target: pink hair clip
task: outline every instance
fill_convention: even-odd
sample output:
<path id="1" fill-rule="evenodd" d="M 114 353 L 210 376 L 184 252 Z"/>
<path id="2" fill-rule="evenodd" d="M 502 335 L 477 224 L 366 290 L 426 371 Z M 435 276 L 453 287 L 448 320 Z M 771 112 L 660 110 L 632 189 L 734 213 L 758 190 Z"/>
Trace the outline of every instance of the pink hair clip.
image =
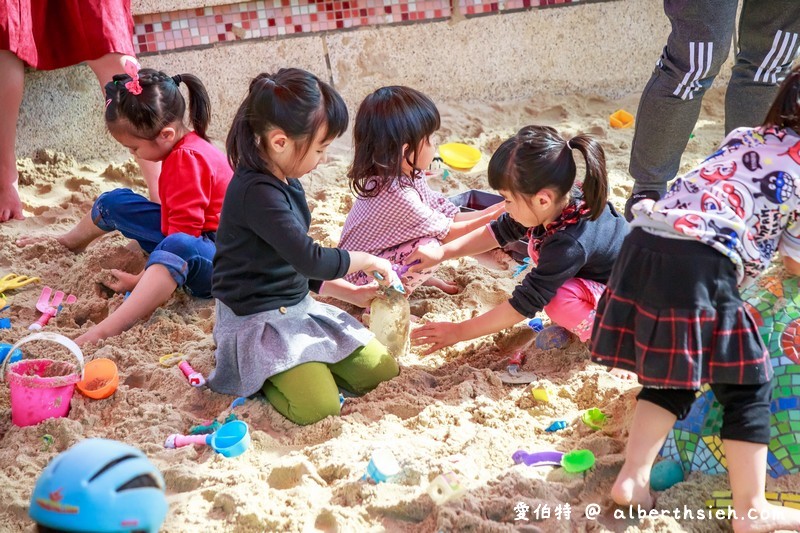
<path id="1" fill-rule="evenodd" d="M 125 87 L 131 94 L 138 95 L 142 93 L 142 88 L 139 82 L 139 78 L 138 73 L 140 66 L 136 63 L 127 59 L 125 62 L 125 72 L 132 78 L 130 82 L 125 83 Z"/>

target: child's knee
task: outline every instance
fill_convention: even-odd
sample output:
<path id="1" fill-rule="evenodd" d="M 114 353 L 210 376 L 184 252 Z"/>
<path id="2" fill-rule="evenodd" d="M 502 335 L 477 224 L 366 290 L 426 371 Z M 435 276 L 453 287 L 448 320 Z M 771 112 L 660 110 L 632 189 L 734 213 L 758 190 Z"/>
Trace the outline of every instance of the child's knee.
<path id="1" fill-rule="evenodd" d="M 339 416 L 341 407 L 338 392 L 321 393 L 319 392 L 294 395 L 290 398 L 285 395 L 268 380 L 264 385 L 262 390 L 270 403 L 284 416 L 291 421 L 299 425 L 309 425 L 317 422 L 329 416 Z"/>
<path id="2" fill-rule="evenodd" d="M 126 195 L 132 192 L 128 189 L 116 189 L 101 194 L 95 201 L 91 210 L 91 218 L 93 223 L 99 228 L 105 231 L 112 231 L 116 229 L 113 218 L 113 213 L 117 211 L 119 205 Z"/>
<path id="3" fill-rule="evenodd" d="M 372 389 L 382 382 L 390 380 L 399 375 L 399 367 L 395 359 L 381 342 L 374 338 L 362 348 L 362 355 L 366 356 L 371 362 L 369 374 L 366 376 L 366 381 L 363 386 L 368 390 Z"/>
<path id="4" fill-rule="evenodd" d="M 155 250 L 162 250 L 173 254 L 186 261 L 193 257 L 197 252 L 195 242 L 197 238 L 184 233 L 174 233 L 164 238 Z"/>

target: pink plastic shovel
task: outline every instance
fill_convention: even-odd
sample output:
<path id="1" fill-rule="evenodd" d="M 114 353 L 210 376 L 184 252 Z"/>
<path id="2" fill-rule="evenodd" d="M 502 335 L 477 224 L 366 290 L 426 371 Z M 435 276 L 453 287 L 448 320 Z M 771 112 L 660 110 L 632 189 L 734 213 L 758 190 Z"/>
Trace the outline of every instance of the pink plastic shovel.
<path id="1" fill-rule="evenodd" d="M 72 304 L 78 300 L 74 295 L 68 295 L 64 301 L 64 293 L 61 291 L 56 291 L 54 295 L 52 294 L 53 290 L 49 287 L 45 286 L 37 302 L 36 307 L 42 314 L 39 319 L 28 327 L 29 330 L 41 330 L 49 321 L 53 317 L 58 313 L 61 304 Z"/>

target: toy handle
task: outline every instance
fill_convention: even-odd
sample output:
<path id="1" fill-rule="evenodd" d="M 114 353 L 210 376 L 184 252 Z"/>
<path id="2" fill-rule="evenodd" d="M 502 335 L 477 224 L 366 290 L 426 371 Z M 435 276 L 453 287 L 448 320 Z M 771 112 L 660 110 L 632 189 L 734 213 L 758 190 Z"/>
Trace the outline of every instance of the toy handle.
<path id="1" fill-rule="evenodd" d="M 84 377 L 84 358 L 81 350 L 75 342 L 68 338 L 56 333 L 50 332 L 39 332 L 28 335 L 16 342 L 9 350 L 9 355 L 13 353 L 15 349 L 28 342 L 39 340 L 45 340 L 55 342 L 67 348 L 75 357 L 78 361 L 82 381 Z M 0 366 L 0 382 L 4 378 L 6 367 L 12 357 L 8 356 Z"/>
<path id="2" fill-rule="evenodd" d="M 178 366 L 189 382 L 193 387 L 199 387 L 205 385 L 206 381 L 202 374 L 194 370 L 189 363 L 190 362 L 184 360 L 180 362 Z"/>
<path id="3" fill-rule="evenodd" d="M 165 448 L 173 449 L 190 445 L 210 445 L 211 438 L 211 434 L 203 435 L 187 435 L 173 434 L 168 437 L 164 444 Z"/>
<path id="4" fill-rule="evenodd" d="M 50 308 L 47 311 L 43 312 L 39 319 L 28 327 L 29 330 L 40 330 L 47 325 L 49 321 L 55 314 L 50 312 Z"/>

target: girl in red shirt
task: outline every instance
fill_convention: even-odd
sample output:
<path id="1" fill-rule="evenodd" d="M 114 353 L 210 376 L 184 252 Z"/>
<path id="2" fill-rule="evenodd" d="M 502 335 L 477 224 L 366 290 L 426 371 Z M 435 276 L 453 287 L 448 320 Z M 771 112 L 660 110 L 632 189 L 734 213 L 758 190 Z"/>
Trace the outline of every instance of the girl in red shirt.
<path id="1" fill-rule="evenodd" d="M 106 86 L 106 123 L 112 136 L 136 156 L 149 161 L 163 162 L 158 184 L 160 205 L 128 189 L 118 189 L 102 194 L 96 201 L 91 211 L 73 229 L 56 239 L 75 253 L 83 252 L 90 243 L 107 232 L 117 230 L 127 237 L 136 240 L 149 257 L 144 270 L 136 275 L 116 270 L 111 271 L 117 279 L 110 287 L 120 292 L 131 291 L 130 295 L 117 310 L 74 340 L 80 345 L 119 334 L 166 302 L 177 287 L 182 287 L 193 296 L 211 298 L 211 276 L 216 236 L 222 202 L 232 171 L 224 154 L 210 143 L 206 135 L 210 116 L 210 106 L 206 89 L 198 78 L 189 74 L 170 76 L 152 69 L 138 70 L 138 66 L 130 62 L 126 64 L 127 74 L 116 75 Z M 179 89 L 181 82 L 187 86 L 190 99 L 190 115 L 193 131 L 183 124 L 186 103 Z M 16 242 L 21 247 L 40 241 L 42 237 L 23 237 Z"/>

